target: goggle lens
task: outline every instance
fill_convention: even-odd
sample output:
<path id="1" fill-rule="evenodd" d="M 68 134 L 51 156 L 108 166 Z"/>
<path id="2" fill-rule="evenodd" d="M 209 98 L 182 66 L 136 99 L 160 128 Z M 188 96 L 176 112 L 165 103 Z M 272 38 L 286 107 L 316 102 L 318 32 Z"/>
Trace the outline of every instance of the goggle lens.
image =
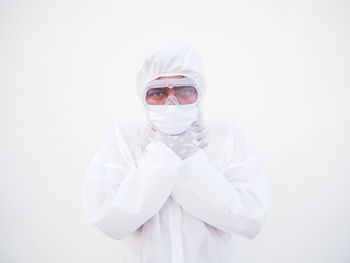
<path id="1" fill-rule="evenodd" d="M 171 88 L 167 87 L 163 87 L 151 88 L 147 91 L 146 96 L 146 103 L 150 105 L 156 105 L 175 104 L 186 105 L 191 104 L 196 102 L 198 98 L 198 93 L 196 88 L 192 86 L 182 86 L 176 87 L 176 86 Z M 174 97 L 177 99 L 169 99 Z"/>

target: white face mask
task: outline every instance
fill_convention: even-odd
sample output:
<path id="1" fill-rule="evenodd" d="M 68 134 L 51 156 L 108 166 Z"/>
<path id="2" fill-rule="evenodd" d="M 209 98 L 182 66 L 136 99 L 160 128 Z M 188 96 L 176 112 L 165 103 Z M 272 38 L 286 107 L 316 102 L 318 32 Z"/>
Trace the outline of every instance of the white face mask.
<path id="1" fill-rule="evenodd" d="M 196 121 L 198 117 L 198 105 L 191 105 L 190 107 L 173 105 L 156 105 L 148 107 L 148 115 L 149 119 L 152 123 L 157 128 L 164 133 L 172 135 L 179 134 L 185 131 L 190 127 L 192 123 Z"/>

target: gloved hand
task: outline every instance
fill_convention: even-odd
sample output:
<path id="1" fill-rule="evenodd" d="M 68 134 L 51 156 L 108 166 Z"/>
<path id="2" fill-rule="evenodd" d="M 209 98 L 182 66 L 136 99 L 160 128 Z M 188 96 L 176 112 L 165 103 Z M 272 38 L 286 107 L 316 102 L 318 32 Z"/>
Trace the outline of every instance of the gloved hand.
<path id="1" fill-rule="evenodd" d="M 175 153 L 183 159 L 185 159 L 195 153 L 199 148 L 203 148 L 207 145 L 208 141 L 208 134 L 203 123 L 201 121 L 192 123 L 189 129 L 182 133 L 178 135 L 172 135 L 166 134 L 160 131 L 150 123 L 143 129 L 139 130 L 139 146 L 143 151 L 147 144 L 155 141 L 159 141 L 163 143 L 173 150 Z"/>

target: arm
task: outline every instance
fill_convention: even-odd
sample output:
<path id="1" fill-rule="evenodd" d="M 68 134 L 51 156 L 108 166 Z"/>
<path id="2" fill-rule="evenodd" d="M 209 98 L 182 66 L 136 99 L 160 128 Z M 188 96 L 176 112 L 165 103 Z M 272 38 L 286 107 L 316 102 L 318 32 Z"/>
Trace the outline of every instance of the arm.
<path id="1" fill-rule="evenodd" d="M 112 238 L 119 239 L 134 231 L 159 211 L 171 192 L 174 184 L 178 168 L 181 161 L 179 157 L 162 143 L 158 142 L 154 142 L 147 145 L 145 154 L 141 157 L 137 168 L 134 164 L 129 150 L 119 130 L 116 128 L 107 138 L 97 153 L 87 172 L 82 191 L 83 191 L 84 212 L 87 220 L 92 223 L 103 232 Z"/>
<path id="2" fill-rule="evenodd" d="M 232 234 L 235 233 L 249 239 L 253 238 L 260 232 L 268 210 L 268 191 L 267 184 L 264 177 L 262 167 L 257 157 L 245 140 L 244 136 L 237 130 L 231 129 L 230 135 L 227 139 L 229 149 L 223 170 L 221 171 L 209 164 L 206 154 L 202 149 L 198 150 L 194 155 L 184 160 L 180 167 L 178 177 L 172 195 L 181 206 L 189 213 L 207 223 L 221 230 Z"/>

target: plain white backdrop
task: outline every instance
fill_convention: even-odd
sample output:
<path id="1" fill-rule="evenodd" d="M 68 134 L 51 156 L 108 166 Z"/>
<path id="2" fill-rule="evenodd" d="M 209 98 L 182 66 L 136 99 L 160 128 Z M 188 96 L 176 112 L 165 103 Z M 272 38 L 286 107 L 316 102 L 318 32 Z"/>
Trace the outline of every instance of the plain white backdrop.
<path id="1" fill-rule="evenodd" d="M 205 100 L 204 115 L 207 119 L 233 121 L 241 128 L 262 158 L 271 189 L 271 208 L 263 231 L 253 240 L 238 239 L 240 262 L 303 263 L 350 262 L 349 242 L 350 234 L 350 108 L 349 103 L 350 73 L 350 5 L 348 1 L 222 1 L 93 1 L 89 0 L 33 1 L 0 0 L 0 180 L 0 262 L 13 263 L 71 263 L 120 262 L 120 242 L 110 239 L 84 220 L 82 207 L 81 186 L 87 168 L 104 137 L 115 123 L 143 119 L 145 115 L 135 90 L 135 79 L 137 56 L 143 49 L 156 42 L 166 40 L 184 41 L 194 46 L 204 60 L 209 85 Z"/>

